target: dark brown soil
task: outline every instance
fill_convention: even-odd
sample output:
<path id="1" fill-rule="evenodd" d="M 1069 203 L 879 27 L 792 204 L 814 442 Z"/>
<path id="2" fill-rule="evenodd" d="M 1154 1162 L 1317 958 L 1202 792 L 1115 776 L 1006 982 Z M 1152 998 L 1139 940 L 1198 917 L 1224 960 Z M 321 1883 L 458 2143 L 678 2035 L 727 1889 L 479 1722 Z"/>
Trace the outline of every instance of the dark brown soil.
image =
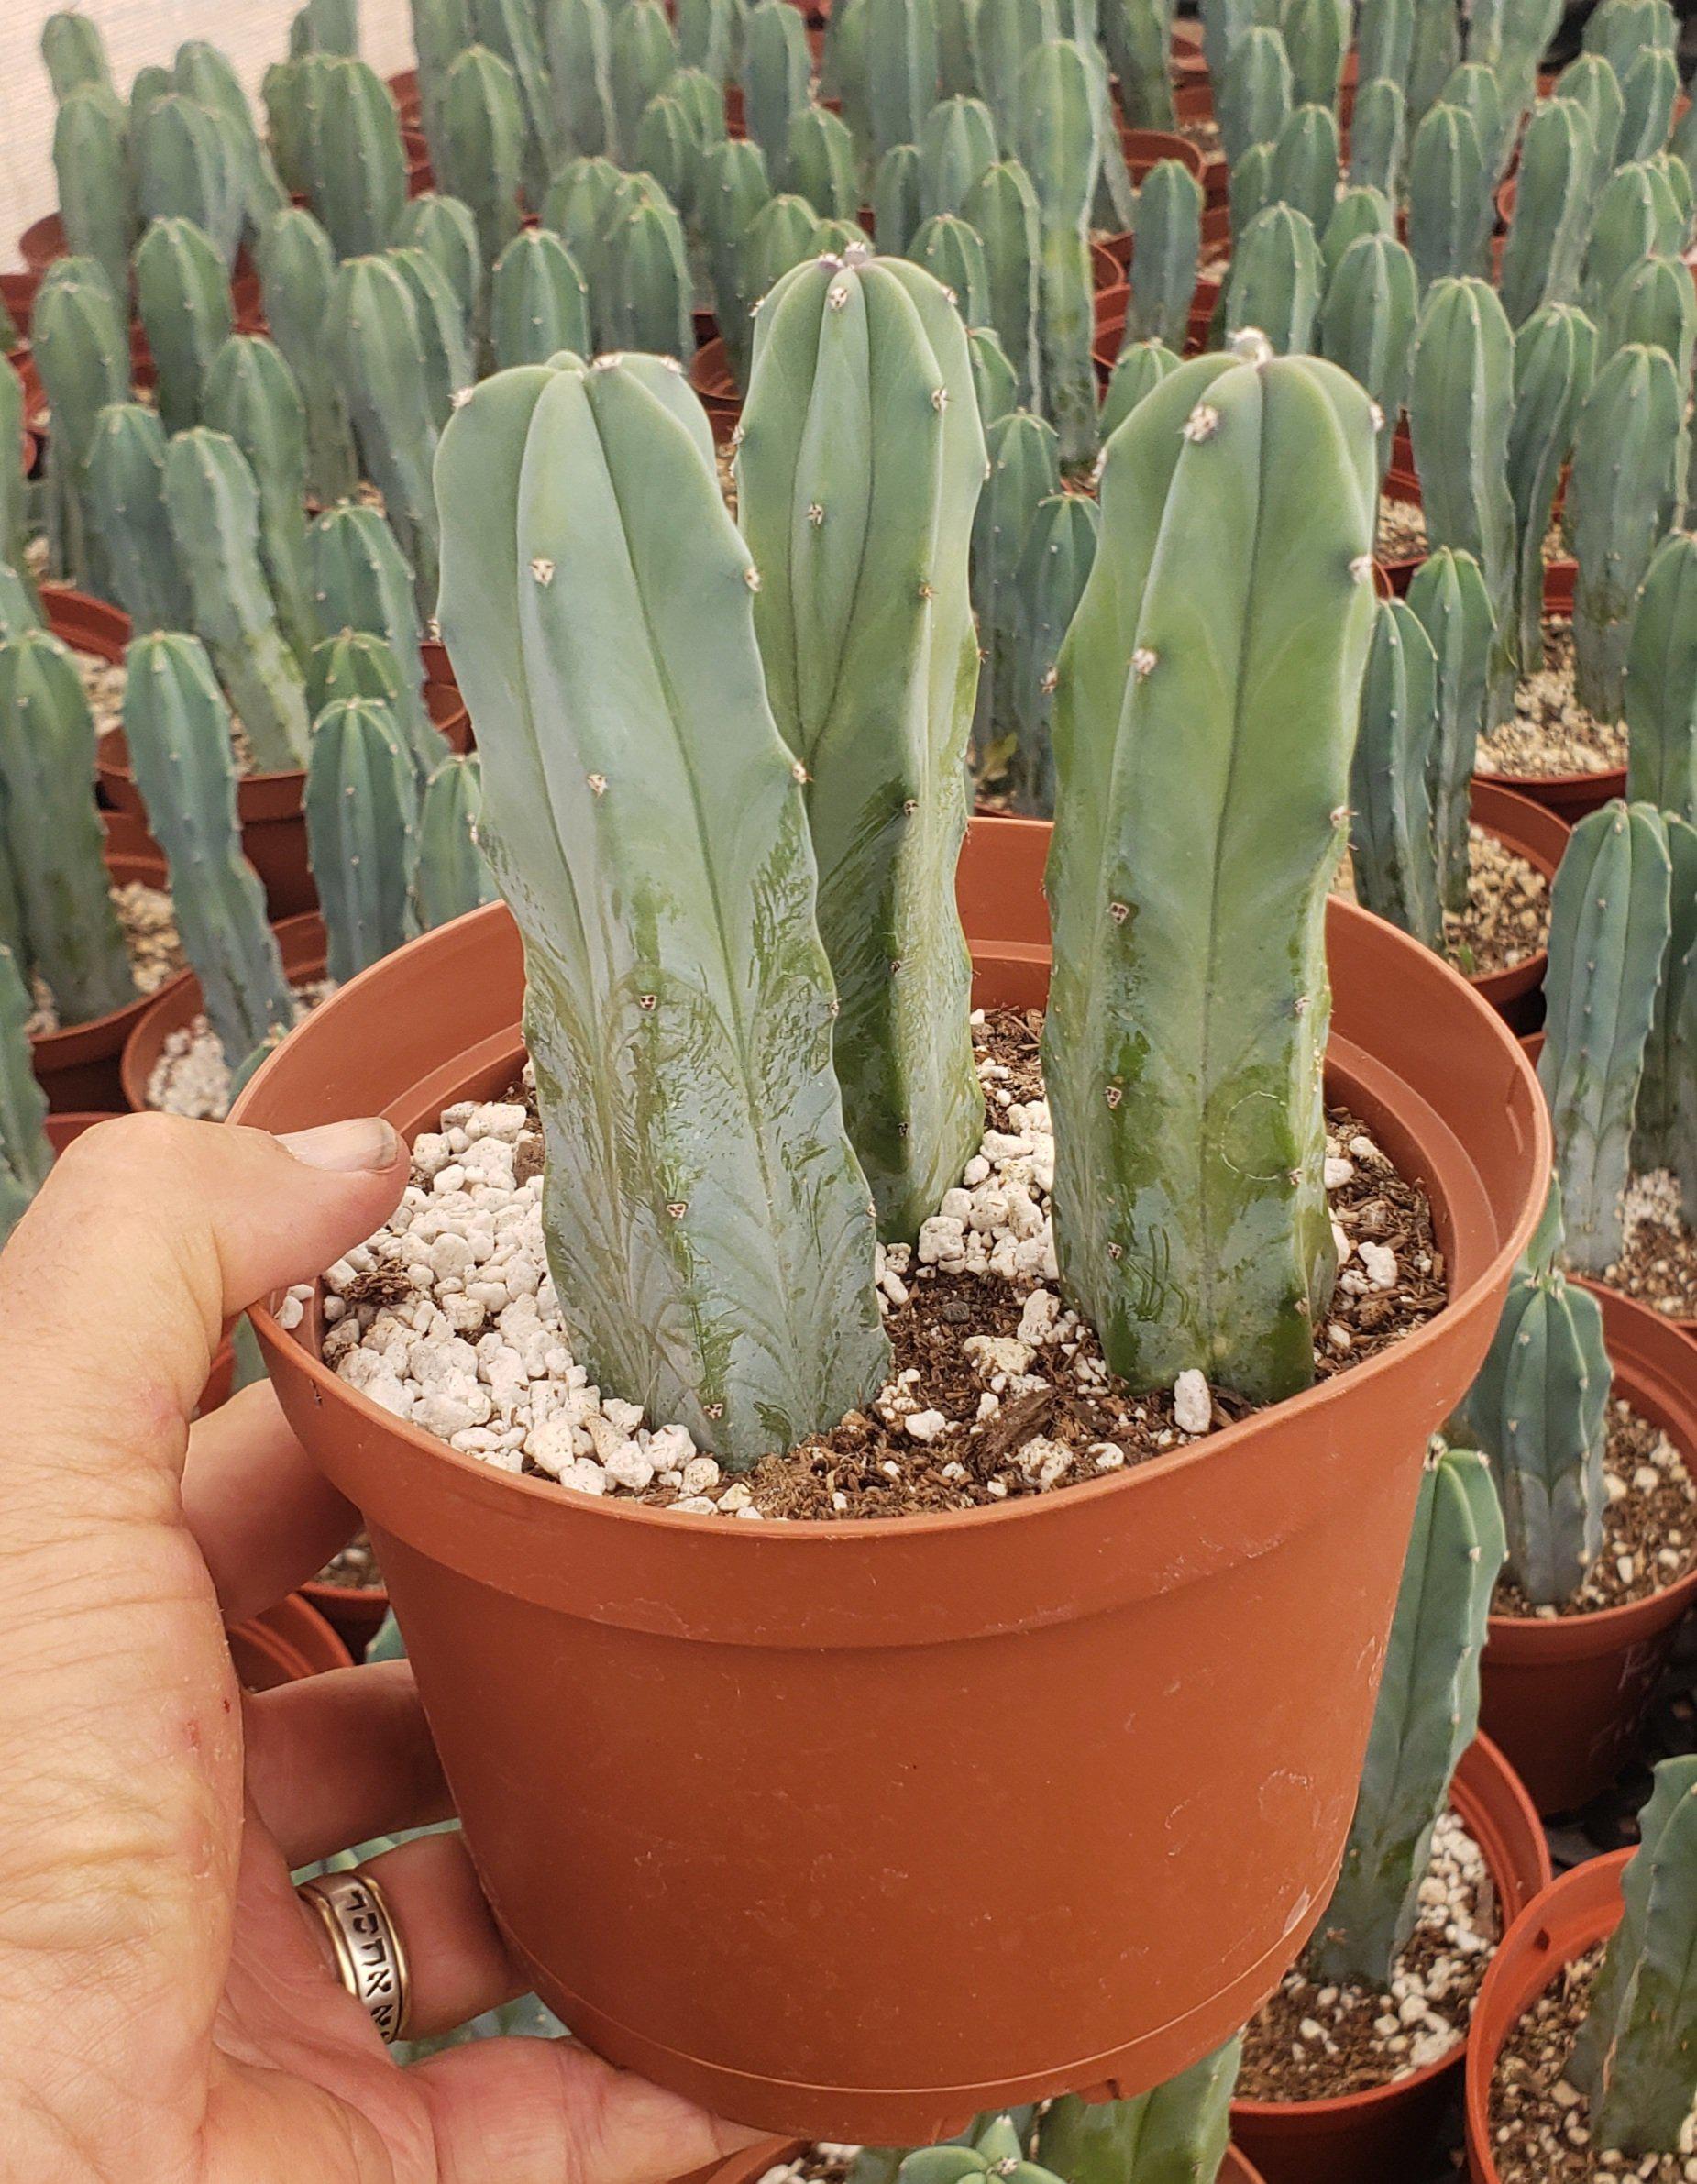
<path id="1" fill-rule="evenodd" d="M 1550 906 L 1548 884 L 1536 866 L 1482 829 L 1473 826 L 1471 832 L 1468 908 L 1460 914 L 1444 914 L 1446 949 L 1453 961 L 1470 976 L 1479 976 L 1515 967 L 1547 945 Z"/>
<path id="2" fill-rule="evenodd" d="M 383 1582 L 373 1548 L 363 1531 L 318 1572 L 316 1582 L 325 1585 L 351 1590 L 361 1590 L 380 1587 Z"/>
<path id="3" fill-rule="evenodd" d="M 1604 1468 L 1611 1485 L 1604 1515 L 1603 1547 L 1597 1564 L 1574 1600 L 1537 1610 L 1506 1578 L 1498 1583 L 1493 1604 L 1494 1613 L 1511 1616 L 1561 1620 L 1647 1599 L 1681 1579 L 1697 1557 L 1697 1489 L 1682 1467 L 1668 1467 L 1662 1431 L 1616 1398 L 1609 1406 Z"/>

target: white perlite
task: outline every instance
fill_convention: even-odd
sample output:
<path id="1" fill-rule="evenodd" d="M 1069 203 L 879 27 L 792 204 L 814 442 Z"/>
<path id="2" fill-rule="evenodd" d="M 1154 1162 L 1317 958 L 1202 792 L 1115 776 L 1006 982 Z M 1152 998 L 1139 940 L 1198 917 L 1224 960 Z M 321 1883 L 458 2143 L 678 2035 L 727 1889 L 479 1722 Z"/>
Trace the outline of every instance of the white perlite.
<path id="1" fill-rule="evenodd" d="M 1679 1231 L 1686 1228 L 1681 1187 L 1678 1176 L 1670 1170 L 1663 1168 L 1632 1175 L 1621 1200 L 1623 1257 L 1632 1243 L 1638 1229 L 1647 1223 Z M 1671 1297 L 1653 1298 L 1646 1296 L 1638 1300 L 1669 1317 L 1682 1317 L 1679 1302 Z"/>
<path id="2" fill-rule="evenodd" d="M 1489 1919 L 1493 1892 L 1483 1855 L 1457 1815 L 1447 1810 L 1436 1826 L 1427 1874 L 1419 1885 L 1415 1936 L 1396 1968 L 1373 2019 L 1374 2044 L 1387 2059 L 1386 2082 L 1395 2082 L 1444 2056 L 1463 2035 L 1476 1987 L 1476 1966 L 1469 1962 L 1489 1955 L 1498 1937 Z M 1320 1987 L 1297 1969 L 1284 1980 L 1283 1992 L 1304 2009 L 1301 2037 L 1327 2053 L 1338 2052 L 1332 2031 L 1372 1997 L 1366 1990 L 1345 1986 Z M 1415 1938 L 1435 1936 L 1442 1944 L 1440 1952 L 1421 1970 L 1407 1968 Z"/>
<path id="3" fill-rule="evenodd" d="M 530 1122 L 523 1104 L 458 1102 L 413 1143 L 413 1177 L 391 1222 L 325 1274 L 324 1357 L 351 1387 L 462 1451 L 516 1473 L 528 1462 L 570 1487 L 591 1495 L 638 1495 L 656 1486 L 675 1492 L 674 1510 L 759 1518 L 745 1484 L 728 1482 L 681 1427 L 651 1428 L 637 1406 L 601 1392 L 572 1357 L 545 1257 L 539 1173 L 517 1181 L 514 1156 Z M 1055 1149 L 1047 1100 L 1015 1097 L 1007 1066 L 986 1054 L 977 1065 L 995 1122 L 916 1244 L 876 1248 L 875 1275 L 886 1312 L 906 1304 L 914 1263 L 1007 1281 L 1021 1296 L 1017 1334 L 966 1333 L 961 1342 L 981 1388 L 970 1417 L 952 1418 L 918 1397 L 914 1369 L 898 1372 L 873 1405 L 887 1425 L 944 1455 L 944 1476 L 964 1475 L 948 1451 L 1008 1400 L 1044 1387 L 1063 1372 L 1099 1390 L 1107 1368 L 1079 1349 L 1079 1318 L 1060 1304 L 1050 1208 Z M 1036 1434 L 1012 1458 L 1026 1480 L 1044 1491 L 1066 1477 L 1076 1452 Z M 1210 1430 L 1213 1403 L 1203 1374 L 1179 1375 L 1177 1431 L 1161 1439 L 1174 1445 Z M 1087 1451 L 1097 1472 L 1119 1467 L 1125 1451 L 1107 1441 Z M 1334 1168 L 1348 1165 L 1328 1144 Z"/>
<path id="4" fill-rule="evenodd" d="M 194 1119 L 222 1120 L 229 1110 L 231 1074 L 221 1043 L 204 1014 L 197 1014 L 187 1027 L 167 1035 L 149 1077 L 145 1094 L 148 1108 Z M 324 979 L 297 987 L 298 1020 L 334 991 L 334 981 Z"/>

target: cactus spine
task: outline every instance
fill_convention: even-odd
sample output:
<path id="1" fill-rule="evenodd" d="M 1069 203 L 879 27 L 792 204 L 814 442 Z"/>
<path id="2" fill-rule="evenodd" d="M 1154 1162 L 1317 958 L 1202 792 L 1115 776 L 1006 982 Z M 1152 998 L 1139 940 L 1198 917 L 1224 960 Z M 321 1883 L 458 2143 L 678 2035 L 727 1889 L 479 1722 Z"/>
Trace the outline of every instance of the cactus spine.
<path id="1" fill-rule="evenodd" d="M 1521 674 L 1536 671 L 1543 662 L 1544 547 L 1557 489 L 1594 374 L 1597 347 L 1595 328 L 1576 305 L 1549 303 L 1531 314 L 1515 336 L 1514 354 L 1515 399 L 1508 438 L 1508 481 L 1516 530 L 1515 591 L 1518 622 L 1516 656 Z"/>
<path id="2" fill-rule="evenodd" d="M 134 1000 L 135 983 L 103 858 L 104 836 L 93 793 L 96 734 L 82 680 L 69 650 L 44 629 L 31 629 L 0 643 L 0 866 L 10 874 L 17 931 L 8 936 L 25 973 L 34 972 L 49 986 L 63 1025 L 82 1024 Z"/>
<path id="3" fill-rule="evenodd" d="M 167 855 L 173 907 L 186 954 L 200 983 L 204 1010 L 232 1068 L 272 1034 L 292 1026 L 295 1005 L 266 915 L 263 886 L 241 852 L 228 709 L 201 643 L 179 633 L 138 636 L 127 653 L 123 720 L 130 761 L 153 834 Z"/>
<path id="4" fill-rule="evenodd" d="M 1406 601 L 1429 639 L 1435 657 L 1437 727 L 1428 773 L 1438 899 L 1442 910 L 1459 914 L 1466 908 L 1470 870 L 1470 790 L 1479 737 L 1484 726 L 1495 622 L 1482 573 L 1473 556 L 1444 546 L 1427 557 L 1410 585 Z"/>
<path id="5" fill-rule="evenodd" d="M 1427 1878 L 1433 1833 L 1446 1804 L 1455 1767 L 1477 1731 L 1480 1665 L 1491 1598 L 1505 1553 L 1503 1517 L 1487 1463 L 1472 1450 L 1448 1450 L 1424 1476 L 1394 1617 L 1357 1805 L 1338 1885 L 1307 1955 L 1311 1976 L 1329 1983 L 1357 1982 L 1372 1989 L 1388 1988 L 1393 1968 L 1415 1928 L 1420 1883 Z"/>
<path id="6" fill-rule="evenodd" d="M 352 432 L 337 376 L 327 354 L 323 335 L 336 264 L 326 234 L 308 212 L 292 207 L 278 214 L 262 233 L 257 253 L 265 313 L 272 336 L 293 372 L 305 411 L 308 491 L 322 502 L 347 498 L 358 481 L 358 469 Z"/>
<path id="7" fill-rule="evenodd" d="M 351 630 L 380 638 L 390 650 L 401 673 L 402 695 L 394 709 L 423 777 L 438 766 L 446 749 L 424 706 L 420 629 L 410 573 L 390 530 L 373 509 L 345 504 L 325 512 L 308 529 L 308 554 L 320 636 L 330 639 Z"/>
<path id="8" fill-rule="evenodd" d="M 1558 1269 L 1516 1270 L 1487 1358 L 1463 1406 L 1466 1427 L 1493 1466 L 1506 1531 L 1506 1573 L 1533 1605 L 1555 1605 L 1572 1599 L 1583 1583 L 1602 1548 L 1607 1404 L 1612 1378 L 1599 1304 L 1586 1291 L 1570 1285 Z"/>
<path id="9" fill-rule="evenodd" d="M 1096 389 L 1090 352 L 1094 325 L 1087 225 L 1099 162 L 1088 68 L 1080 46 L 1057 39 L 1036 47 L 1019 75 L 1019 149 L 1041 210 L 1038 332 L 1044 406 L 1058 433 L 1063 466 L 1090 458 L 1096 447 Z"/>
<path id="10" fill-rule="evenodd" d="M 836 1063 L 848 1129 L 868 1178 L 885 1239 L 912 1239 L 971 1153 L 981 1124 L 967 1028 L 969 971 L 953 881 L 965 820 L 964 764 L 978 668 L 966 574 L 971 527 L 986 462 L 961 321 L 936 283 L 916 268 L 856 253 L 797 268 L 763 303 L 737 467 L 740 519 L 761 582 L 754 610 L 773 714 L 807 781 L 806 806 L 819 867 L 820 931 L 837 979 Z M 851 437 L 866 469 L 845 480 L 836 476 L 837 440 L 825 423 L 846 399 L 857 419 L 878 419 L 877 438 L 862 423 Z M 889 665 L 888 679 L 873 686 L 844 667 L 873 646 Z"/>
<path id="11" fill-rule="evenodd" d="M 432 165 L 438 186 L 469 205 L 476 219 L 484 263 L 491 265 L 520 226 L 519 198 L 526 138 L 523 112 L 512 70 L 496 54 L 479 45 L 465 50 L 448 69 L 442 84 L 440 128 L 432 140 Z"/>
<path id="12" fill-rule="evenodd" d="M 89 503 L 85 467 L 100 411 L 129 398 L 130 352 L 127 328 L 109 283 L 92 259 L 61 259 L 41 281 L 31 316 L 31 351 L 53 415 L 47 459 L 49 565 L 55 574 L 99 593 L 106 590 L 104 556 L 96 519 Z"/>
<path id="13" fill-rule="evenodd" d="M 815 872 L 798 767 L 768 707 L 753 627 L 749 555 L 722 503 L 706 423 L 679 377 L 629 359 L 595 368 L 528 369 L 485 382 L 448 425 L 438 461 L 445 536 L 444 631 L 478 728 L 490 866 L 523 925 L 532 977 L 527 1031 L 539 1081 L 545 1145 L 544 1232 L 575 1356 L 660 1422 L 677 1421 L 738 1466 L 835 1422 L 880 1386 L 887 1360 L 872 1280 L 874 1224 L 831 1069 L 832 982 L 813 917 Z M 550 719 L 545 749 L 532 725 L 545 703 Z"/>
<path id="14" fill-rule="evenodd" d="M 510 243 L 494 268 L 490 287 L 490 341 L 497 368 L 542 363 L 560 349 L 584 355 L 591 349 L 587 284 L 567 248 L 550 230 L 524 230 Z"/>
<path id="15" fill-rule="evenodd" d="M 1231 334 L 1251 329 L 1262 333 L 1278 354 L 1308 350 L 1320 299 L 1321 261 L 1312 225 L 1304 215 L 1286 204 L 1271 204 L 1252 220 L 1233 255 L 1225 296 L 1226 325 Z"/>
<path id="16" fill-rule="evenodd" d="M 1242 2058 L 1240 2035 L 1161 2086 L 1129 2101 L 1090 2101 L 1071 2094 L 1053 2101 L 1038 2123 L 1034 2156 L 1049 2172 L 1078 2184 L 1213 2184 L 1225 2156 L 1229 2134 L 1229 2106 Z"/>
<path id="17" fill-rule="evenodd" d="M 1039 338 L 1039 273 L 1041 245 L 1041 214 L 1029 176 L 1019 161 L 1009 159 L 988 167 L 967 193 L 963 215 L 984 244 L 990 317 L 1016 378 L 1018 402 L 1029 407 L 1041 407 L 1041 374 Z"/>
<path id="18" fill-rule="evenodd" d="M 1432 949 L 1441 944 L 1441 921 L 1429 781 L 1438 733 L 1437 658 L 1421 623 L 1405 603 L 1391 600 L 1376 606 L 1372 643 L 1361 688 L 1360 726 L 1350 774 L 1350 846 L 1358 899 Z"/>
<path id="19" fill-rule="evenodd" d="M 83 84 L 72 89 L 59 105 L 51 148 L 66 247 L 71 254 L 94 259 L 105 273 L 116 296 L 127 295 L 130 254 L 136 239 L 137 217 L 130 180 L 127 110 L 116 93 L 107 84 Z"/>
<path id="20" fill-rule="evenodd" d="M 1689 821 L 1697 821 L 1697 536 L 1682 531 L 1665 539 L 1652 559 L 1636 604 L 1629 637 L 1624 689 L 1624 708 L 1629 738 L 1627 796 Z"/>
<path id="21" fill-rule="evenodd" d="M 229 436 L 203 427 L 176 436 L 167 453 L 164 488 L 171 529 L 192 601 L 194 632 L 205 644 L 249 738 L 257 764 L 264 770 L 287 770 L 304 763 L 308 728 L 302 669 L 281 630 L 260 550 L 260 493 L 246 458 Z"/>
<path id="22" fill-rule="evenodd" d="M 413 910 L 420 931 L 430 930 L 495 899 L 495 884 L 479 844 L 478 828 L 481 807 L 480 761 L 473 755 L 447 756 L 428 778 L 421 799 L 418 834 L 418 855 L 413 885 Z"/>
<path id="23" fill-rule="evenodd" d="M 156 368 L 159 405 L 167 432 L 179 434 L 200 422 L 204 382 L 213 358 L 229 336 L 233 324 L 227 272 L 216 251 L 199 228 L 184 218 L 154 221 L 136 251 L 135 267 L 138 304 Z"/>
<path id="24" fill-rule="evenodd" d="M 1419 283 L 1410 252 L 1390 234 L 1361 235 L 1345 249 L 1328 282 L 1318 325 L 1319 352 L 1351 374 L 1367 391 L 1378 412 L 1376 436 L 1379 475 L 1382 481 L 1389 468 L 1395 427 L 1409 396 Z"/>
<path id="25" fill-rule="evenodd" d="M 1621 349 L 1600 369 L 1577 423 L 1566 506 L 1567 529 L 1577 564 L 1573 612 L 1576 688 L 1580 700 L 1599 721 L 1613 722 L 1621 712 L 1631 612 L 1657 545 L 1669 525 L 1685 399 L 1670 358 L 1663 351 L 1635 344 Z"/>
<path id="26" fill-rule="evenodd" d="M 1537 1068 L 1554 1122 L 1569 1260 L 1583 1273 L 1602 1273 L 1617 1258 L 1621 1241 L 1620 1199 L 1627 1181 L 1632 1128 L 1669 935 L 1671 868 L 1666 822 L 1652 807 L 1616 800 L 1583 818 L 1572 832 L 1552 888 L 1546 1042 Z"/>
<path id="27" fill-rule="evenodd" d="M 53 1153 L 44 1127 L 49 1105 L 34 1074 L 28 1028 L 33 1010 L 32 999 L 12 946 L 0 936 L 0 1246 L 4 1242 L 50 1171 Z"/>
<path id="28" fill-rule="evenodd" d="M 1697 2045 L 1697 1890 L 1691 1883 L 1697 1856 L 1697 1757 L 1665 1759 L 1656 1770 L 1651 1798 L 1640 1816 L 1640 1845 L 1623 1875 L 1624 1915 L 1608 1946 L 1569 2066 L 1573 2081 L 1590 2095 L 1592 2130 L 1597 2144 L 1630 2156 L 1677 2152 L 1692 2102 L 1692 2053 Z"/>
<path id="29" fill-rule="evenodd" d="M 1313 1318 L 1328 1301 L 1335 1265 L 1321 1176 L 1325 1136 L 1319 1075 L 1329 1007 L 1319 914 L 1340 845 L 1360 681 L 1372 635 L 1371 543 L 1375 480 L 1370 403 L 1343 372 L 1315 359 L 1277 359 L 1246 338 L 1234 356 L 1202 358 L 1169 375 L 1120 426 L 1105 454 L 1098 555 L 1059 661 L 1054 740 L 1060 790 L 1048 879 L 1056 961 L 1043 1043 L 1056 1139 L 1055 1226 L 1063 1285 L 1099 1329 L 1110 1366 L 1147 1389 L 1192 1366 L 1258 1400 L 1277 1399 L 1311 1381 Z M 1252 1144 L 1214 1122 L 1274 1084 Z M 1222 882 L 1221 859 L 1258 875 L 1252 905 Z"/>
<path id="30" fill-rule="evenodd" d="M 1434 546 L 1449 546 L 1473 555 L 1483 573 L 1498 634 L 1493 660 L 1493 717 L 1501 717 L 1512 701 L 1515 525 L 1506 476 L 1513 385 L 1514 337 L 1496 294 L 1481 280 L 1439 279 L 1427 293 L 1418 325 L 1408 407 L 1428 536 Z"/>
<path id="31" fill-rule="evenodd" d="M 1133 243 L 1126 337 L 1154 340 L 1178 352 L 1184 348 L 1196 290 L 1201 242 L 1202 191 L 1193 175 L 1177 160 L 1162 160 L 1150 170 L 1137 193 L 1132 229 Z"/>

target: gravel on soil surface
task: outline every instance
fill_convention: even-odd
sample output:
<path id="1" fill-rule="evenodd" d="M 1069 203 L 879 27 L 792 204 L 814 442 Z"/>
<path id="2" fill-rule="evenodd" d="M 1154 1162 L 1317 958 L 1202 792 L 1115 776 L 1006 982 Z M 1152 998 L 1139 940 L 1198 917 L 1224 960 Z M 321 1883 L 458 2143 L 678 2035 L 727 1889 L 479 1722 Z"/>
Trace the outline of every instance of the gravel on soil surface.
<path id="1" fill-rule="evenodd" d="M 1482 976 L 1515 967 L 1547 945 L 1550 906 L 1548 883 L 1537 866 L 1481 827 L 1470 826 L 1470 869 L 1467 910 L 1460 914 L 1445 912 L 1444 926 L 1447 954 L 1471 976 Z"/>
<path id="2" fill-rule="evenodd" d="M 1601 773 L 1625 766 L 1628 753 L 1625 722 L 1601 723 L 1581 704 L 1577 697 L 1570 620 L 1551 616 L 1545 621 L 1546 653 L 1543 667 L 1522 678 L 1517 688 L 1515 715 L 1481 739 L 1476 765 L 1478 773 L 1510 778 L 1540 779 L 1570 774 Z"/>
<path id="3" fill-rule="evenodd" d="M 316 1583 L 349 1590 L 362 1590 L 381 1587 L 382 1578 L 370 1540 L 362 1532 L 317 1572 Z"/>
<path id="4" fill-rule="evenodd" d="M 185 961 L 168 892 L 138 881 L 117 884 L 110 889 L 129 954 L 138 995 L 149 996 L 183 967 Z M 26 1029 L 32 1039 L 61 1030 L 57 1006 L 45 983 L 38 977 L 33 982 L 34 1009 Z"/>
<path id="5" fill-rule="evenodd" d="M 146 1098 L 149 1108 L 193 1119 L 221 1120 L 229 1111 L 231 1074 L 220 1042 L 204 1013 L 200 1013 L 185 1027 L 167 1034 L 148 1081 Z M 334 981 L 319 979 L 296 987 L 298 1022 L 334 990 Z"/>
<path id="6" fill-rule="evenodd" d="M 1665 1168 L 1632 1176 L 1623 1200 L 1624 1245 L 1620 1260 L 1604 1272 L 1603 1281 L 1668 1317 L 1697 1319 L 1697 1238 L 1684 1216 L 1679 1178 Z"/>
<path id="7" fill-rule="evenodd" d="M 1093 1331 L 1060 1305 L 1049 1213 L 1053 1143 L 1038 1062 L 1039 1016 L 1002 1010 L 976 1022 L 988 1123 L 981 1148 L 916 1242 L 878 1252 L 876 1273 L 894 1354 L 892 1375 L 874 1404 L 826 1434 L 730 1476 L 678 1426 L 649 1429 L 638 1406 L 596 1390 L 572 1359 L 542 1253 L 539 1138 L 528 1087 L 517 1085 L 504 1101 L 458 1103 L 414 1143 L 413 1183 L 391 1224 L 325 1275 L 324 1356 L 351 1386 L 460 1450 L 511 1471 L 545 1474 L 584 1492 L 631 1495 L 692 1513 L 819 1519 L 972 1507 L 1097 1478 L 1243 1417 L 1251 1406 L 1187 1373 L 1160 1393 L 1138 1397 L 1107 1372 Z M 1445 1301 L 1445 1274 L 1426 1202 L 1347 1114 L 1330 1115 L 1326 1178 L 1341 1263 L 1334 1301 L 1317 1331 L 1317 1370 L 1324 1377 L 1361 1362 L 1429 1318 Z"/>

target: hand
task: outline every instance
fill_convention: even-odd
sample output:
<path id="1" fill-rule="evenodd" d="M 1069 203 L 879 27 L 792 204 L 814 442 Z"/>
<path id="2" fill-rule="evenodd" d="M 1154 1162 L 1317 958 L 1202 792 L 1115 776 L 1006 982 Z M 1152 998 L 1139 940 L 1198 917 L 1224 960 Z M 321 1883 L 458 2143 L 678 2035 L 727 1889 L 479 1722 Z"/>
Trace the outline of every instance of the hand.
<path id="1" fill-rule="evenodd" d="M 357 1514 L 306 1462 L 268 1385 L 250 1388 L 191 1429 L 188 1424 L 225 1323 L 273 1288 L 309 1277 L 382 1223 L 404 1187 L 405 1150 L 385 1122 L 347 1122 L 281 1141 L 255 1131 L 148 1116 L 103 1124 L 70 1147 L 0 1259 L 0 2177 L 7 2184 L 663 2184 L 753 2140 L 564 2040 L 500 2039 L 467 2045 L 402 2071 L 329 1968 L 325 1941 L 292 1892 L 290 1870 L 370 1837 L 446 1817 L 447 1796 L 405 1663 L 360 1668 L 246 1699 L 238 1693 L 222 1627 L 270 1605 L 353 1535 Z M 418 1838 L 375 1863 L 413 1966 L 413 2034 L 442 2031 L 522 1991 L 456 1833 Z"/>

